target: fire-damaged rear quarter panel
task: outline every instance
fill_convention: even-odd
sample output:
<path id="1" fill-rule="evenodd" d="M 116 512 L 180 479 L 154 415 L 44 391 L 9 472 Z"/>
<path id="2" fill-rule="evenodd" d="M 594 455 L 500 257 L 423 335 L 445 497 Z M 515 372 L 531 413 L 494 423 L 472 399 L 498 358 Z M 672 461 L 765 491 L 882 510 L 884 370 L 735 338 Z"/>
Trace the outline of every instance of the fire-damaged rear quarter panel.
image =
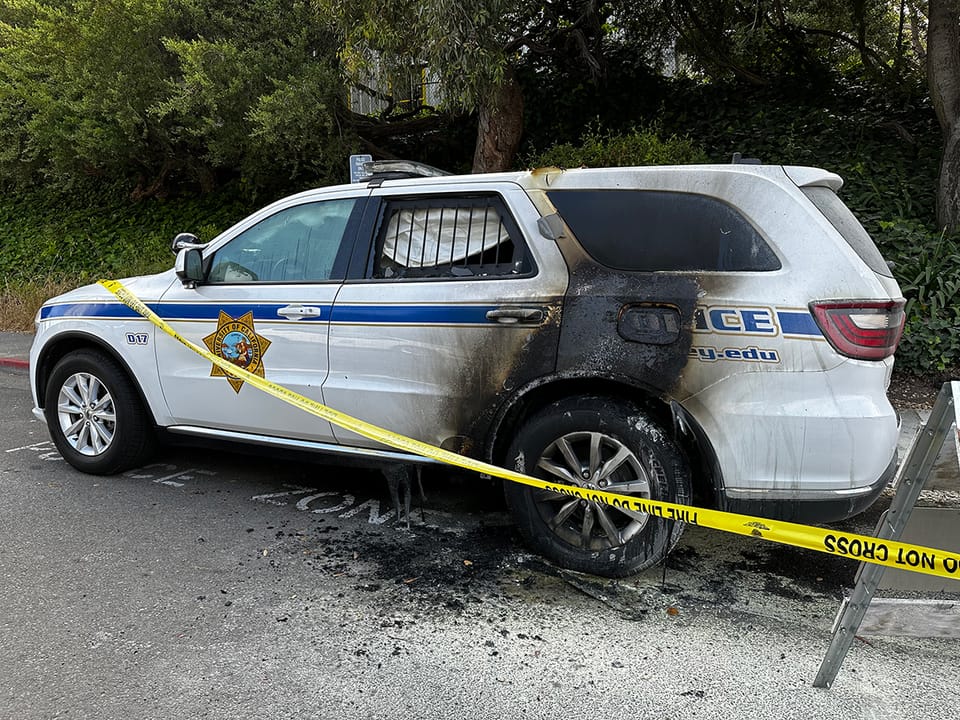
<path id="1" fill-rule="evenodd" d="M 620 380 L 641 386 L 659 395 L 669 396 L 675 393 L 689 359 L 693 338 L 693 319 L 699 288 L 696 278 L 675 275 L 629 274 L 608 269 L 590 260 L 571 238 L 561 239 L 561 246 L 570 264 L 570 288 L 564 303 L 564 320 L 560 335 L 557 368 L 559 374 L 597 376 Z M 649 318 L 651 323 L 644 323 L 642 318 Z M 656 322 L 660 328 L 649 327 Z"/>
<path id="2" fill-rule="evenodd" d="M 793 519 L 833 519 L 850 514 L 888 469 L 896 444 L 896 418 L 884 393 L 892 361 L 860 362 L 841 357 L 827 344 L 808 309 L 810 301 L 832 298 L 888 297 L 890 292 L 820 216 L 779 167 L 727 171 L 721 167 L 648 169 L 607 176 L 560 173 L 540 178 L 540 186 L 531 193 L 543 215 L 561 209 L 549 199 L 568 189 L 612 190 L 647 189 L 719 199 L 750 225 L 772 254 L 760 262 L 745 255 L 744 271 L 699 270 L 636 272 L 608 268 L 589 255 L 569 224 L 559 242 L 570 271 L 569 290 L 565 299 L 557 365 L 558 374 L 592 374 L 622 381 L 681 408 L 699 436 L 697 451 L 713 460 L 716 499 L 720 504 Z M 635 236 L 638 254 L 658 240 L 647 225 L 639 224 L 629 232 Z M 594 233 L 605 224 L 600 217 L 589 226 Z"/>

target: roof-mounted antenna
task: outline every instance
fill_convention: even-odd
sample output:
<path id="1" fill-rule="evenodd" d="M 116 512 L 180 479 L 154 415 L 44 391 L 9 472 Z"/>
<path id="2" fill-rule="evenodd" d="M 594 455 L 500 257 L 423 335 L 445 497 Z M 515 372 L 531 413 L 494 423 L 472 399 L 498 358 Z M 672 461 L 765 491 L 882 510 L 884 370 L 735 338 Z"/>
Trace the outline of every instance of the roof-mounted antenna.
<path id="1" fill-rule="evenodd" d="M 732 158 L 732 164 L 759 165 L 763 164 L 759 158 L 751 158 L 743 157 L 740 152 L 734 152 Z"/>

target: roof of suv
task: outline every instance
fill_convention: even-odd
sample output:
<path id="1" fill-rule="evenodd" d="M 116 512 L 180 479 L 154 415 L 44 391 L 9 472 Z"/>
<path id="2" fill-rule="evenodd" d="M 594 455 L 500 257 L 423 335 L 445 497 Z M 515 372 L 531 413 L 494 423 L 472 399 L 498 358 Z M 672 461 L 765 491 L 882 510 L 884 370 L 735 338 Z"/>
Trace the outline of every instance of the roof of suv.
<path id="1" fill-rule="evenodd" d="M 658 175 L 752 175 L 781 180 L 786 176 L 798 186 L 825 186 L 837 191 L 842 185 L 843 181 L 838 175 L 819 168 L 799 166 L 734 164 L 713 164 L 705 165 L 647 166 L 565 169 L 550 167 L 517 172 L 450 175 L 433 175 L 402 178 L 376 179 L 375 183 L 389 182 L 389 187 L 418 186 L 439 186 L 465 183 L 511 182 L 525 188 L 546 190 L 560 183 L 572 186 L 616 186 L 628 178 L 643 178 L 647 184 Z"/>

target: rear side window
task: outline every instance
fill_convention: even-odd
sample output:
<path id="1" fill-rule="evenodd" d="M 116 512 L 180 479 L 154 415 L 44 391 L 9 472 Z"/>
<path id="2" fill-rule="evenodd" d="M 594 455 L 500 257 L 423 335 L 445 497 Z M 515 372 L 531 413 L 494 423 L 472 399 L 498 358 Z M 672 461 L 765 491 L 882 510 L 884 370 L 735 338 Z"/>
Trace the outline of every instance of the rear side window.
<path id="1" fill-rule="evenodd" d="M 411 278 L 459 278 L 522 275 L 529 273 L 531 268 L 519 230 L 497 196 L 425 197 L 389 200 L 385 203 L 379 226 L 376 261 L 373 270 L 374 277 L 388 279 Z"/>
<path id="2" fill-rule="evenodd" d="M 583 247 L 598 262 L 614 269 L 645 272 L 666 271 L 771 271 L 781 269 L 780 260 L 754 227 L 733 207 L 712 197 L 697 194 L 640 190 L 561 190 L 547 193 L 549 198 Z"/>
<path id="3" fill-rule="evenodd" d="M 827 187 L 809 186 L 800 189 L 821 212 L 872 271 L 886 277 L 893 277 L 891 270 L 870 236 L 853 214 L 833 191 Z"/>

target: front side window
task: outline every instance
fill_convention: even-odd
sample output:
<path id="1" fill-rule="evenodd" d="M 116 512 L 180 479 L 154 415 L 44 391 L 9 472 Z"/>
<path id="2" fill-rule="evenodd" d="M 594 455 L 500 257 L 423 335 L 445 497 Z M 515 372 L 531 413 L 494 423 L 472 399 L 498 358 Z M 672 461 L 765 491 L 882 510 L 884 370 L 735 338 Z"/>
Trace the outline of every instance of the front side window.
<path id="1" fill-rule="evenodd" d="M 527 274 L 530 268 L 519 230 L 497 197 L 490 196 L 473 197 L 440 197 L 394 200 L 385 203 L 379 226 L 377 248 L 373 271 L 373 277 L 386 279 L 409 278 L 450 278 L 483 277 Z"/>
<path id="2" fill-rule="evenodd" d="M 251 283 L 320 282 L 342 279 L 343 271 L 337 262 L 344 241 L 349 235 L 346 231 L 356 210 L 357 199 L 343 199 L 308 203 L 284 209 L 242 232 L 215 253 L 210 262 L 208 281 L 216 283 Z"/>

